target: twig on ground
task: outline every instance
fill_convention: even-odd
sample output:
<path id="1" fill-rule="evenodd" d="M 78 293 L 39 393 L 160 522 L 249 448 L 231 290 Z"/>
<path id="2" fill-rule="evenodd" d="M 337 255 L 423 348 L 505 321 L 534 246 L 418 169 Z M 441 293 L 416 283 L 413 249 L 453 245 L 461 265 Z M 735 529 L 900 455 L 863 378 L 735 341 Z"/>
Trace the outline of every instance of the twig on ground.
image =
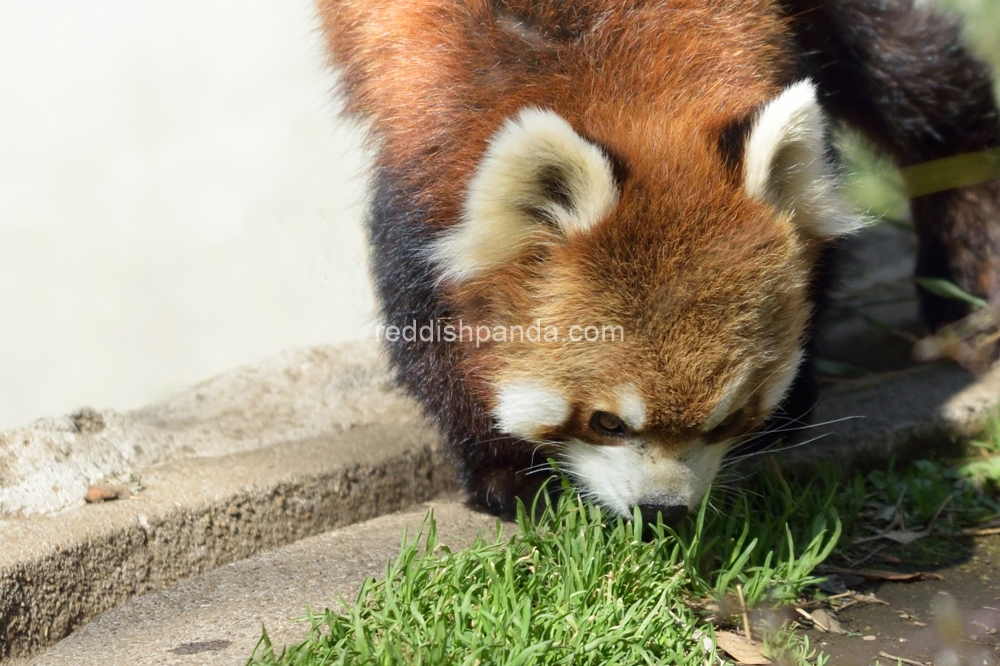
<path id="1" fill-rule="evenodd" d="M 926 533 L 931 533 L 930 532 L 940 516 L 945 507 L 951 502 L 954 497 L 954 494 L 949 494 L 942 503 L 937 510 L 933 516 L 931 520 L 925 529 Z"/>
<path id="2" fill-rule="evenodd" d="M 745 634 L 747 639 L 752 643 L 753 639 L 751 632 L 748 614 L 742 587 L 742 584 L 737 584 L 737 592 L 740 604 Z"/>
<path id="3" fill-rule="evenodd" d="M 996 527 L 992 528 L 966 528 L 959 531 L 959 535 L 964 536 L 987 536 L 1000 534 L 1000 527 Z"/>
<path id="4" fill-rule="evenodd" d="M 858 576 L 870 582 L 881 582 L 885 581 L 892 582 L 908 582 L 926 579 L 941 580 L 945 578 L 939 574 L 925 571 L 905 573 L 876 569 L 864 569 L 856 570 L 830 565 L 822 565 L 816 570 L 828 571 L 834 573 Z"/>
<path id="5" fill-rule="evenodd" d="M 892 655 L 883 651 L 879 651 L 879 656 L 884 658 L 893 660 L 899 663 L 899 662 L 915 666 L 927 666 L 926 662 L 923 662 Z"/>
<path id="6" fill-rule="evenodd" d="M 895 542 L 907 544 L 930 535 L 934 526 L 945 508 L 951 501 L 955 495 L 949 494 L 938 508 L 925 528 L 921 530 L 907 530 L 900 508 L 905 488 L 895 508 L 896 513 L 892 522 L 879 533 L 872 536 L 855 539 L 852 543 L 859 544 L 874 541 L 885 538 Z M 897 530 L 893 529 L 898 523 L 901 529 Z M 865 557 L 862 561 L 869 558 Z"/>
<path id="7" fill-rule="evenodd" d="M 873 549 L 866 555 L 858 560 L 852 561 L 848 563 L 850 568 L 854 568 L 866 561 L 879 552 L 885 548 L 889 544 L 881 544 Z"/>

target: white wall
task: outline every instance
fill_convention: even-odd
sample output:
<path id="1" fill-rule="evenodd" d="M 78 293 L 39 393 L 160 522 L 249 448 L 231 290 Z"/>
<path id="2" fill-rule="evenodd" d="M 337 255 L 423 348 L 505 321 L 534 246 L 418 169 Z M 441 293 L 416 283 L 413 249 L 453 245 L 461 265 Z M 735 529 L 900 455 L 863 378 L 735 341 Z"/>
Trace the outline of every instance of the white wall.
<path id="1" fill-rule="evenodd" d="M 362 157 L 356 132 L 335 123 L 331 76 L 325 73 L 310 0 L 0 0 L 0 429 L 81 407 L 132 409 L 232 367 L 290 347 L 356 339 L 370 334 L 373 308 L 362 228 Z"/>

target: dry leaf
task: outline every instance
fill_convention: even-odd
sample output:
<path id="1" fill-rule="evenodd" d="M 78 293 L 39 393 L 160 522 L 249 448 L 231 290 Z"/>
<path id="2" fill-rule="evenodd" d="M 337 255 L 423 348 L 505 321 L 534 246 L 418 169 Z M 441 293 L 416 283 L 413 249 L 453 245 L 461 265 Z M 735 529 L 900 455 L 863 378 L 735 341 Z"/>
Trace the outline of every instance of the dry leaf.
<path id="1" fill-rule="evenodd" d="M 818 609 L 809 614 L 816 627 L 822 631 L 834 634 L 844 634 L 846 633 L 837 619 L 833 615 L 822 609 Z"/>
<path id="2" fill-rule="evenodd" d="M 996 357 L 998 314 L 988 307 L 980 307 L 964 318 L 942 327 L 935 333 L 920 339 L 914 345 L 912 350 L 915 358 L 923 363 L 947 356 L 972 372 L 979 374 L 986 371 Z"/>
<path id="3" fill-rule="evenodd" d="M 888 606 L 890 605 L 889 603 L 876 597 L 873 593 L 864 594 L 862 593 L 852 592 L 851 597 L 854 602 L 864 604 L 876 604 Z"/>
<path id="4" fill-rule="evenodd" d="M 131 492 L 128 486 L 104 483 L 99 483 L 89 487 L 87 492 L 84 498 L 87 503 L 97 503 L 120 499 L 126 499 L 131 496 Z"/>
<path id="5" fill-rule="evenodd" d="M 761 652 L 761 644 L 753 643 L 749 641 L 743 636 L 730 632 L 715 632 L 715 639 L 717 647 L 725 652 L 739 664 L 744 665 L 758 665 L 763 666 L 773 664 Z"/>
<path id="6" fill-rule="evenodd" d="M 943 576 L 939 574 L 928 572 L 920 572 L 904 573 L 881 570 L 861 570 L 855 573 L 868 581 L 906 582 L 924 580 L 944 580 Z"/>
<path id="7" fill-rule="evenodd" d="M 881 522 L 886 523 L 896 520 L 898 516 L 898 512 L 896 506 L 884 506 L 874 517 L 874 519 Z"/>
<path id="8" fill-rule="evenodd" d="M 944 580 L 944 577 L 939 574 L 928 572 L 924 572 L 902 573 L 885 570 L 869 569 L 853 570 L 840 567 L 828 566 L 825 570 L 840 574 L 846 574 L 858 576 L 869 582 L 874 581 L 905 582 L 924 580 L 930 579 L 937 580 Z"/>
<path id="9" fill-rule="evenodd" d="M 909 530 L 898 530 L 884 533 L 881 535 L 882 537 L 904 545 L 910 544 L 917 540 L 928 536 L 930 532 L 926 530 L 917 531 Z"/>

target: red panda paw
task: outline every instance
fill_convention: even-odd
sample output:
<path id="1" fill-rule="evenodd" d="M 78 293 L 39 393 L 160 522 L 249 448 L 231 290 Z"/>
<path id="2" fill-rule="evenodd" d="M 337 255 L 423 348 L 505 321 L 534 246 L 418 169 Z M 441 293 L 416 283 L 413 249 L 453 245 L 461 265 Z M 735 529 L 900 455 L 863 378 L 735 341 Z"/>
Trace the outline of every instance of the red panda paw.
<path id="1" fill-rule="evenodd" d="M 490 470 L 471 473 L 466 482 L 466 501 L 475 508 L 480 508 L 505 520 L 513 520 L 517 514 L 517 501 L 519 498 L 529 512 L 541 488 L 553 475 L 540 472 L 531 473 L 517 472 L 512 469 L 499 467 Z M 553 479 L 547 486 L 550 498 L 556 496 L 560 489 L 560 484 Z M 543 506 L 537 506 L 536 510 L 541 510 Z M 539 497 L 539 505 L 544 501 Z"/>

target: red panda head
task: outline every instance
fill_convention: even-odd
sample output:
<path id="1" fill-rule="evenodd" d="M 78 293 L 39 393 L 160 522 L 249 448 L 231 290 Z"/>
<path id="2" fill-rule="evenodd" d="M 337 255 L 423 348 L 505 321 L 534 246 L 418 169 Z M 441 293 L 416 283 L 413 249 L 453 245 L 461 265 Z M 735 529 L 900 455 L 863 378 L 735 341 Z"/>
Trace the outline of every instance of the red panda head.
<path id="1" fill-rule="evenodd" d="M 470 350 L 469 372 L 482 380 L 480 390 L 499 432 L 553 446 L 583 494 L 617 514 L 629 516 L 634 506 L 657 508 L 671 513 L 696 504 L 714 478 L 728 449 L 759 426 L 778 407 L 796 375 L 809 311 L 808 292 L 811 268 L 823 243 L 860 225 L 834 192 L 836 177 L 826 155 L 825 127 L 812 84 L 803 80 L 764 104 L 750 119 L 737 168 L 727 170 L 719 154 L 718 133 L 690 131 L 698 119 L 577 112 L 528 107 L 511 116 L 493 136 L 467 187 L 461 222 L 445 230 L 433 245 L 431 257 L 460 318 L 491 330 L 489 338 Z"/>

